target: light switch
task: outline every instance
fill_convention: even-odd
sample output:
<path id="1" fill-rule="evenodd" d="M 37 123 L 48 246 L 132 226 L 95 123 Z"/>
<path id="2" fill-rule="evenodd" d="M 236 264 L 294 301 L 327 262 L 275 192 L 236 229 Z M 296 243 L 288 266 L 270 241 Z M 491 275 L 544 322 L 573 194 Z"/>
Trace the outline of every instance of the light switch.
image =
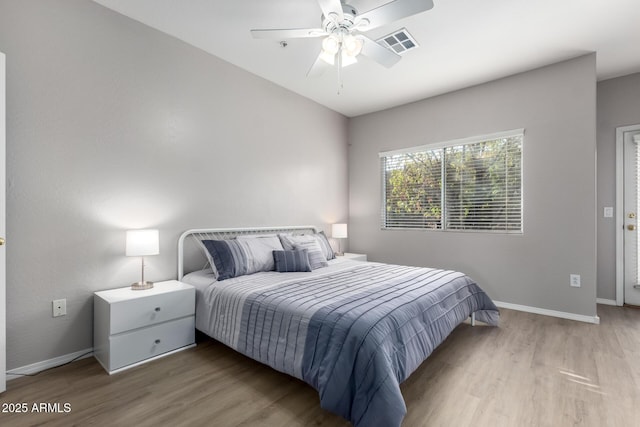
<path id="1" fill-rule="evenodd" d="M 612 207 L 604 207 L 604 217 L 607 218 L 612 218 L 613 216 L 614 208 Z"/>

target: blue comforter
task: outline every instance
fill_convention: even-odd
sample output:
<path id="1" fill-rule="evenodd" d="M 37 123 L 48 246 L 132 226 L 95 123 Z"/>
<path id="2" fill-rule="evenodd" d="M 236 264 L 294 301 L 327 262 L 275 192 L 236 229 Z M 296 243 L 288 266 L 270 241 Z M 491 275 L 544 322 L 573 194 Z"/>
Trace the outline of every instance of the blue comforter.
<path id="1" fill-rule="evenodd" d="M 475 312 L 477 320 L 496 326 L 499 316 L 498 310 L 487 295 L 467 276 L 459 272 L 373 263 L 355 263 L 349 267 L 283 281 L 276 283 L 265 278 L 257 288 L 248 287 L 244 280 L 235 292 L 233 286 L 222 286 L 214 293 L 220 298 L 226 291 L 225 304 L 211 300 L 218 312 L 212 315 L 209 334 L 246 355 L 305 381 L 319 391 L 322 407 L 349 420 L 356 426 L 400 426 L 406 410 L 399 386 L 457 326 Z"/>

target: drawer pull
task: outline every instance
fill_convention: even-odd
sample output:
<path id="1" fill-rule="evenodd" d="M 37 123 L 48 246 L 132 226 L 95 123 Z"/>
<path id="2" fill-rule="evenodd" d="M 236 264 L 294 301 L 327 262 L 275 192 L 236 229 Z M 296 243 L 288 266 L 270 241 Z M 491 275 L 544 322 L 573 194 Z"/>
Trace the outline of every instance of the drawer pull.
<path id="1" fill-rule="evenodd" d="M 160 307 L 156 307 L 155 310 L 155 312 L 160 312 L 161 310 L 161 308 Z"/>
<path id="2" fill-rule="evenodd" d="M 154 343 L 157 345 L 161 343 L 161 340 L 160 339 L 156 339 Z"/>

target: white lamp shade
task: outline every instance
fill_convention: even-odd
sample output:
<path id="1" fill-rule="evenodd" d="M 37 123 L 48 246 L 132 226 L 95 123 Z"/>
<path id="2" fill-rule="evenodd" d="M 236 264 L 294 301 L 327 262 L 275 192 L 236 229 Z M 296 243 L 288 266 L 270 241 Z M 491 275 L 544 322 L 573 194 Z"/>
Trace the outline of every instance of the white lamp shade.
<path id="1" fill-rule="evenodd" d="M 126 233 L 126 256 L 136 256 L 159 255 L 159 231 L 155 229 L 148 229 L 146 230 L 128 230 Z"/>
<path id="2" fill-rule="evenodd" d="M 347 224 L 343 223 L 338 223 L 336 224 L 332 224 L 332 237 L 335 238 L 346 238 L 348 237 L 347 228 Z"/>

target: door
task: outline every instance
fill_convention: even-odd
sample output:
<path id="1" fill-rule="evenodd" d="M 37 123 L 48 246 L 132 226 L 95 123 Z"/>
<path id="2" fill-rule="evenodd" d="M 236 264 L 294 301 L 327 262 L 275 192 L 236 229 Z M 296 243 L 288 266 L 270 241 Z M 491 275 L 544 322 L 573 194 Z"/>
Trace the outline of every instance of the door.
<path id="1" fill-rule="evenodd" d="M 624 253 L 624 303 L 640 307 L 640 233 L 638 229 L 640 222 L 637 217 L 640 213 L 640 125 L 638 129 L 628 128 L 622 134 L 624 166 L 623 227 Z"/>
<path id="2" fill-rule="evenodd" d="M 6 169 L 5 162 L 6 108 L 5 95 L 6 91 L 5 78 L 5 55 L 0 52 L 0 394 L 6 390 L 6 251 L 4 243 L 5 231 L 6 200 L 5 195 L 5 187 Z"/>

